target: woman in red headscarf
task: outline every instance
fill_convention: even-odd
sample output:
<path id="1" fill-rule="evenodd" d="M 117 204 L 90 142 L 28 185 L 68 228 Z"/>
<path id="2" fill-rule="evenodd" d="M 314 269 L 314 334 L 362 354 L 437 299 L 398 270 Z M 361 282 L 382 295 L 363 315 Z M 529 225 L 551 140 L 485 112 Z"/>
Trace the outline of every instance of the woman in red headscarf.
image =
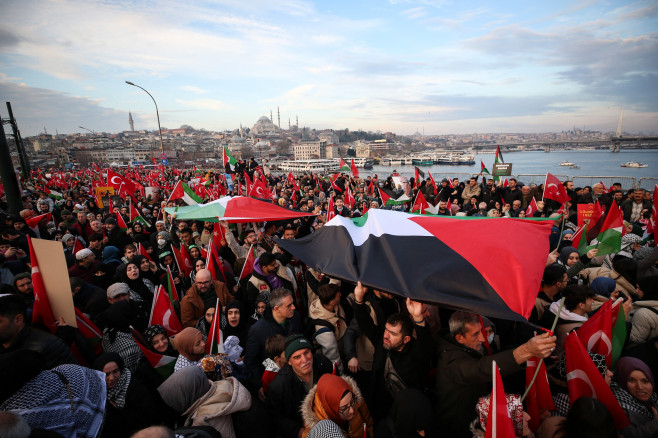
<path id="1" fill-rule="evenodd" d="M 355 381 L 349 377 L 341 377 L 330 374 L 325 374 L 319 380 L 316 386 L 311 388 L 304 401 L 301 408 L 305 429 L 303 436 L 305 438 L 313 427 L 322 420 L 331 420 L 340 427 L 345 437 L 360 438 L 366 436 L 370 438 L 374 437 L 373 423 L 367 406 Z M 367 433 L 364 435 L 364 428 Z"/>

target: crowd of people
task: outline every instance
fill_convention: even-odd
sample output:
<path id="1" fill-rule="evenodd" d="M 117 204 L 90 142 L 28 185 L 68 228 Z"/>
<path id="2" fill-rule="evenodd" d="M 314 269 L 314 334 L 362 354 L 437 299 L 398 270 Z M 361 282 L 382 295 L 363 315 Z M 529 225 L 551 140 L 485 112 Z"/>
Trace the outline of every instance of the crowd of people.
<path id="1" fill-rule="evenodd" d="M 344 173 L 336 175 L 277 175 L 253 161 L 238 163 L 237 169 L 173 171 L 162 167 L 154 179 L 145 169 L 129 169 L 131 179 L 158 189 L 146 196 L 138 191 L 98 199 L 92 189 L 104 175 L 99 169 L 47 175 L 38 171 L 22 183 L 23 211 L 11 215 L 3 198 L 0 204 L 0 436 L 129 437 L 468 437 L 485 435 L 492 382 L 491 362 L 496 361 L 503 379 L 516 436 L 559 437 L 658 437 L 658 394 L 654 383 L 658 372 L 658 253 L 648 229 L 652 212 L 652 194 L 642 189 L 599 184 L 581 188 L 566 180 L 562 182 L 570 200 L 563 205 L 543 197 L 543 186 L 510 179 L 504 183 L 479 173 L 463 183 L 456 179 L 410 181 L 404 186 L 395 176 L 358 178 Z M 419 192 L 442 216 L 522 217 L 544 217 L 554 221 L 544 273 L 529 323 L 508 321 L 398 297 L 395 291 L 374 290 L 326 276 L 279 247 L 277 239 L 299 239 L 319 231 L 334 215 L 356 218 L 375 208 L 410 211 Z M 569 401 L 564 349 L 566 336 L 587 321 L 607 301 L 622 298 L 627 330 L 623 356 L 612 370 L 598 354 L 590 355 L 630 420 L 630 426 L 618 431 L 605 405 L 592 397 Z M 176 181 L 204 183 L 203 194 L 249 195 L 248 184 L 256 179 L 266 181 L 272 204 L 314 214 L 302 219 L 245 223 L 181 220 L 164 208 L 185 204 L 169 197 Z M 39 324 L 29 241 L 38 238 L 61 242 L 76 313 L 103 336 L 94 340 L 57 317 L 55 328 Z M 572 241 L 578 222 L 577 205 L 597 203 L 603 218 L 587 227 L 588 241 L 596 236 L 613 202 L 623 212 L 625 232 L 619 252 L 599 256 L 596 248 L 581 254 Z M 532 358 L 544 358 L 556 411 L 542 411 L 532 430 L 520 396 L 525 391 L 525 364 Z M 172 306 L 183 329 L 172 336 L 169 327 L 149 324 L 155 292 L 161 285 L 174 290 Z M 223 353 L 207 354 L 215 320 L 221 325 Z M 67 181 L 61 199 L 53 200 L 50 181 Z M 241 276 L 252 254 L 256 257 L 249 275 Z M 185 255 L 190 269 L 177 262 L 177 251 Z M 406 194 L 409 202 L 388 202 Z M 50 213 L 37 223 L 29 219 Z"/>

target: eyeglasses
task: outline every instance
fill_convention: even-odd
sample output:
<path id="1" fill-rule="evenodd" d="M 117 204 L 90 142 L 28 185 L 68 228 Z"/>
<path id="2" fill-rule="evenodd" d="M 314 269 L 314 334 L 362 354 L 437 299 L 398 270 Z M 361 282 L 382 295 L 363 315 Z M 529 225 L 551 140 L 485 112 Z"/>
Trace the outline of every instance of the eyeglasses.
<path id="1" fill-rule="evenodd" d="M 201 285 L 210 284 L 211 282 L 211 280 L 207 280 L 209 281 L 195 281 L 195 284 Z"/>
<path id="2" fill-rule="evenodd" d="M 343 406 L 341 406 L 338 408 L 338 412 L 339 414 L 343 414 L 347 413 L 350 409 L 354 408 L 356 401 L 354 397 L 352 397 L 352 401 L 347 405 Z"/>

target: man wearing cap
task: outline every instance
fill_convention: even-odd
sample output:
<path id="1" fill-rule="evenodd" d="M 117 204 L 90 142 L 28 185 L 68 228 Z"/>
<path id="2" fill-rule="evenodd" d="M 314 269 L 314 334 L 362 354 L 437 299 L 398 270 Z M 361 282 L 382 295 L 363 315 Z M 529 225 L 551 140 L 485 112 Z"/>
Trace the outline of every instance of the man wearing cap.
<path id="1" fill-rule="evenodd" d="M 75 254 L 76 261 L 75 264 L 68 269 L 69 276 L 74 277 L 78 277 L 90 283 L 92 279 L 97 266 L 101 263 L 95 259 L 94 253 L 90 249 L 86 248 L 79 251 Z"/>
<path id="2" fill-rule="evenodd" d="M 269 386 L 266 399 L 266 403 L 276 434 L 286 438 L 294 438 L 301 437 L 305 429 L 300 410 L 301 404 L 311 388 L 315 385 L 323 374 L 331 373 L 333 369 L 330 361 L 322 355 L 312 355 L 312 343 L 301 335 L 292 335 L 286 339 L 285 355 L 288 362 L 279 372 Z"/>
<path id="3" fill-rule="evenodd" d="M 130 297 L 130 290 L 129 286 L 125 283 L 114 283 L 107 288 L 107 299 L 110 305 L 120 301 L 129 301 Z"/>

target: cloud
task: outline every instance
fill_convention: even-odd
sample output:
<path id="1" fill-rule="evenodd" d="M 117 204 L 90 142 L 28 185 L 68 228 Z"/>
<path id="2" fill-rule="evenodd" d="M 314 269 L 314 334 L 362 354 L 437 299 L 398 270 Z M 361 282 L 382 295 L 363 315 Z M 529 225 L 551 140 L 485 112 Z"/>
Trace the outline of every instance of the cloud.
<path id="1" fill-rule="evenodd" d="M 204 99 L 184 100 L 176 99 L 175 102 L 185 106 L 201 109 L 215 111 L 221 111 L 233 109 L 233 107 L 215 99 Z"/>
<path id="2" fill-rule="evenodd" d="M 0 93 L 6 101 L 10 102 L 20 130 L 23 136 L 30 136 L 42 132 L 44 127 L 53 134 L 56 130 L 63 133 L 79 132 L 78 126 L 82 125 L 99 132 L 115 132 L 129 129 L 128 122 L 128 112 L 100 106 L 99 102 L 85 97 L 79 97 L 41 88 L 36 88 L 0 79 Z M 143 125 L 145 120 L 141 120 Z"/>
<path id="3" fill-rule="evenodd" d="M 186 85 L 188 86 L 182 86 L 181 88 L 182 90 L 197 94 L 205 94 L 209 91 L 195 86 Z"/>

